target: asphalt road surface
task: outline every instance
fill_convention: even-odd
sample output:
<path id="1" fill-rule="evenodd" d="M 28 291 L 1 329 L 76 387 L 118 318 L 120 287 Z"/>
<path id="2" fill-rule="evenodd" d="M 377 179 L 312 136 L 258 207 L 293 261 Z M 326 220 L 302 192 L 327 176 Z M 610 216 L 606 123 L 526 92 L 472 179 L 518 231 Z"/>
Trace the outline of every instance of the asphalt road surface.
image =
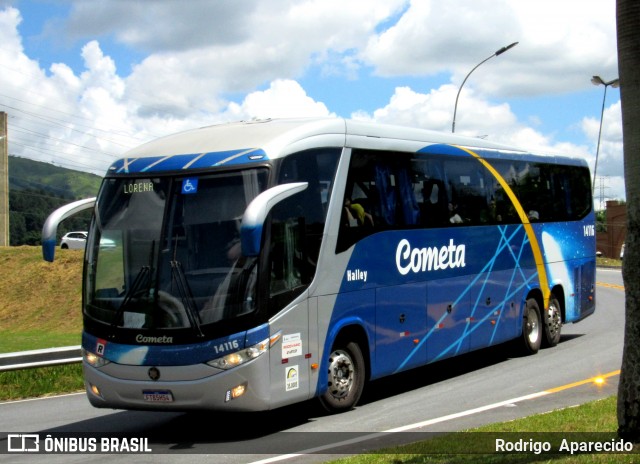
<path id="1" fill-rule="evenodd" d="M 239 463 L 272 462 L 320 462 L 393 440 L 405 441 L 418 433 L 452 432 L 574 405 L 616 394 L 623 344 L 624 318 L 624 291 L 620 270 L 597 269 L 597 309 L 594 315 L 577 324 L 564 325 L 561 340 L 557 347 L 542 350 L 534 356 L 514 356 L 502 346 L 484 350 L 369 383 L 356 410 L 337 415 L 326 415 L 315 400 L 269 412 L 238 414 L 214 413 L 164 413 L 100 410 L 91 408 L 83 393 L 28 401 L 0 403 L 0 440 L 7 440 L 7 435 L 37 433 L 42 436 L 108 437 L 110 433 L 127 434 L 134 439 L 146 439 L 154 454 L 97 454 L 90 457 L 92 463 L 109 462 L 146 463 L 209 462 Z M 0 455 L 0 463 L 45 462 L 49 464 L 87 461 L 87 454 L 31 454 L 11 453 Z M 603 383 L 594 382 L 599 375 Z"/>

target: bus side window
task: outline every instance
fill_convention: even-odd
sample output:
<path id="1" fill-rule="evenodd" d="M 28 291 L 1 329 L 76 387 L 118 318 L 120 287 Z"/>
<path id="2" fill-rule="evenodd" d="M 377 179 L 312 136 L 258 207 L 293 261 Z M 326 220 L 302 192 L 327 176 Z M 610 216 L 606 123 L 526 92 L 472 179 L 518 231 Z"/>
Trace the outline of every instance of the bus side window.
<path id="1" fill-rule="evenodd" d="M 487 194 L 487 186 L 485 180 L 485 169 L 476 161 L 472 159 L 447 159 L 445 163 L 448 181 L 450 185 L 451 195 L 449 199 L 449 220 L 451 224 L 481 225 L 489 222 L 490 214 L 490 207 L 489 200 L 491 196 Z"/>
<path id="2" fill-rule="evenodd" d="M 422 210 L 423 224 L 428 227 L 441 227 L 446 226 L 449 221 L 448 203 L 446 188 L 444 182 L 439 179 L 428 179 L 423 182 L 423 195 Z"/>
<path id="3" fill-rule="evenodd" d="M 579 220 L 586 216 L 592 209 L 593 203 L 589 168 L 577 168 L 562 167 L 562 175 L 566 184 L 565 191 L 565 199 L 568 206 L 567 211 L 567 220 Z M 582 196 L 575 192 L 583 192 Z"/>
<path id="4" fill-rule="evenodd" d="M 502 186 L 496 179 L 491 182 L 491 190 L 490 194 L 493 198 L 490 209 L 495 211 L 496 223 L 512 224 L 516 224 L 520 223 L 520 219 L 516 210 L 508 194 Z M 498 171 L 500 175 L 509 186 L 512 191 L 518 196 L 518 167 L 515 162 L 510 161 L 490 160 L 493 167 Z"/>

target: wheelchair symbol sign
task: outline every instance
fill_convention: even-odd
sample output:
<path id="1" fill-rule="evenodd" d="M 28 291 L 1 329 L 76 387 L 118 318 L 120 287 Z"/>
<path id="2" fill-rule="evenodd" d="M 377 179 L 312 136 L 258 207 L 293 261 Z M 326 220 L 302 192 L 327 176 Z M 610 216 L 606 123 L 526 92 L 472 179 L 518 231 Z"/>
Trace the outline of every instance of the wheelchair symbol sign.
<path id="1" fill-rule="evenodd" d="M 196 178 L 186 178 L 188 179 L 183 179 L 182 184 L 182 194 L 192 194 L 197 192 L 198 188 L 198 179 Z"/>

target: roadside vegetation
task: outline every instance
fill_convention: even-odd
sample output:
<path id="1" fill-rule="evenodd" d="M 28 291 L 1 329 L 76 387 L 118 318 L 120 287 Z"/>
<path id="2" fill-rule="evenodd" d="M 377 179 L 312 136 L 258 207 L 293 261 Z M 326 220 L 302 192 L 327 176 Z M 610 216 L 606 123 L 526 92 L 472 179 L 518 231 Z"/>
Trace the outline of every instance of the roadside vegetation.
<path id="1" fill-rule="evenodd" d="M 84 387 L 80 363 L 71 364 L 0 372 L 0 401 L 7 401 L 50 396 L 59 394 L 83 391 Z"/>
<path id="2" fill-rule="evenodd" d="M 596 260 L 597 266 L 612 267 L 622 267 L 622 260 L 610 258 L 598 257 Z"/>
<path id="3" fill-rule="evenodd" d="M 617 428 L 616 409 L 616 397 L 610 397 L 605 399 L 507 422 L 494 424 L 470 430 L 438 436 L 432 439 L 398 447 L 376 450 L 375 454 L 364 454 L 332 461 L 332 464 L 416 464 L 420 463 L 449 464 L 467 464 L 471 463 L 496 464 L 531 463 L 579 464 L 592 463 L 601 464 L 638 462 L 637 445 L 633 454 L 594 454 L 506 453 L 496 454 L 495 449 L 495 440 L 499 438 L 514 441 L 521 439 L 528 443 L 531 437 L 534 441 L 549 441 L 554 451 L 560 448 L 563 439 L 606 441 L 614 440 Z"/>
<path id="4" fill-rule="evenodd" d="M 42 258 L 41 248 L 34 246 L 0 247 L 0 267 L 4 271 L 0 283 L 0 353 L 64 346 L 80 345 L 82 326 L 81 309 L 81 287 L 83 250 L 56 250 L 56 259 L 53 263 L 45 262 Z"/>
<path id="5" fill-rule="evenodd" d="M 3 270 L 3 277 L 0 281 L 0 353 L 6 353 L 55 347 L 80 345 L 82 325 L 81 310 L 81 283 L 83 250 L 56 250 L 56 260 L 52 263 L 43 261 L 40 247 L 30 246 L 0 248 L 0 266 Z M 0 401 L 13 400 L 81 390 L 83 386 L 80 363 L 67 365 L 4 372 L 0 372 Z"/>

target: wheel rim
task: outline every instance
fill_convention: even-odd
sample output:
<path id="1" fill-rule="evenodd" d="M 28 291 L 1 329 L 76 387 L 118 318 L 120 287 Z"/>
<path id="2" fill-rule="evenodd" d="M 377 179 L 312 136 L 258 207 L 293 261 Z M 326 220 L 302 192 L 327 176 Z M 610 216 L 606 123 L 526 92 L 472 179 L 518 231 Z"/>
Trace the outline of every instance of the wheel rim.
<path id="1" fill-rule="evenodd" d="M 547 311 L 547 315 L 548 321 L 547 320 L 549 334 L 553 339 L 560 329 L 561 325 L 561 321 L 560 312 L 558 305 L 554 302 L 550 302 L 549 307 Z"/>
<path id="2" fill-rule="evenodd" d="M 532 307 L 528 311 L 527 315 L 526 330 L 527 338 L 530 344 L 535 344 L 538 339 L 540 335 L 539 319 L 536 311 Z"/>
<path id="3" fill-rule="evenodd" d="M 354 375 L 355 371 L 353 363 L 349 355 L 345 352 L 341 350 L 334 351 L 329 360 L 329 388 L 333 397 L 338 398 L 345 398 L 349 393 L 354 382 Z"/>

